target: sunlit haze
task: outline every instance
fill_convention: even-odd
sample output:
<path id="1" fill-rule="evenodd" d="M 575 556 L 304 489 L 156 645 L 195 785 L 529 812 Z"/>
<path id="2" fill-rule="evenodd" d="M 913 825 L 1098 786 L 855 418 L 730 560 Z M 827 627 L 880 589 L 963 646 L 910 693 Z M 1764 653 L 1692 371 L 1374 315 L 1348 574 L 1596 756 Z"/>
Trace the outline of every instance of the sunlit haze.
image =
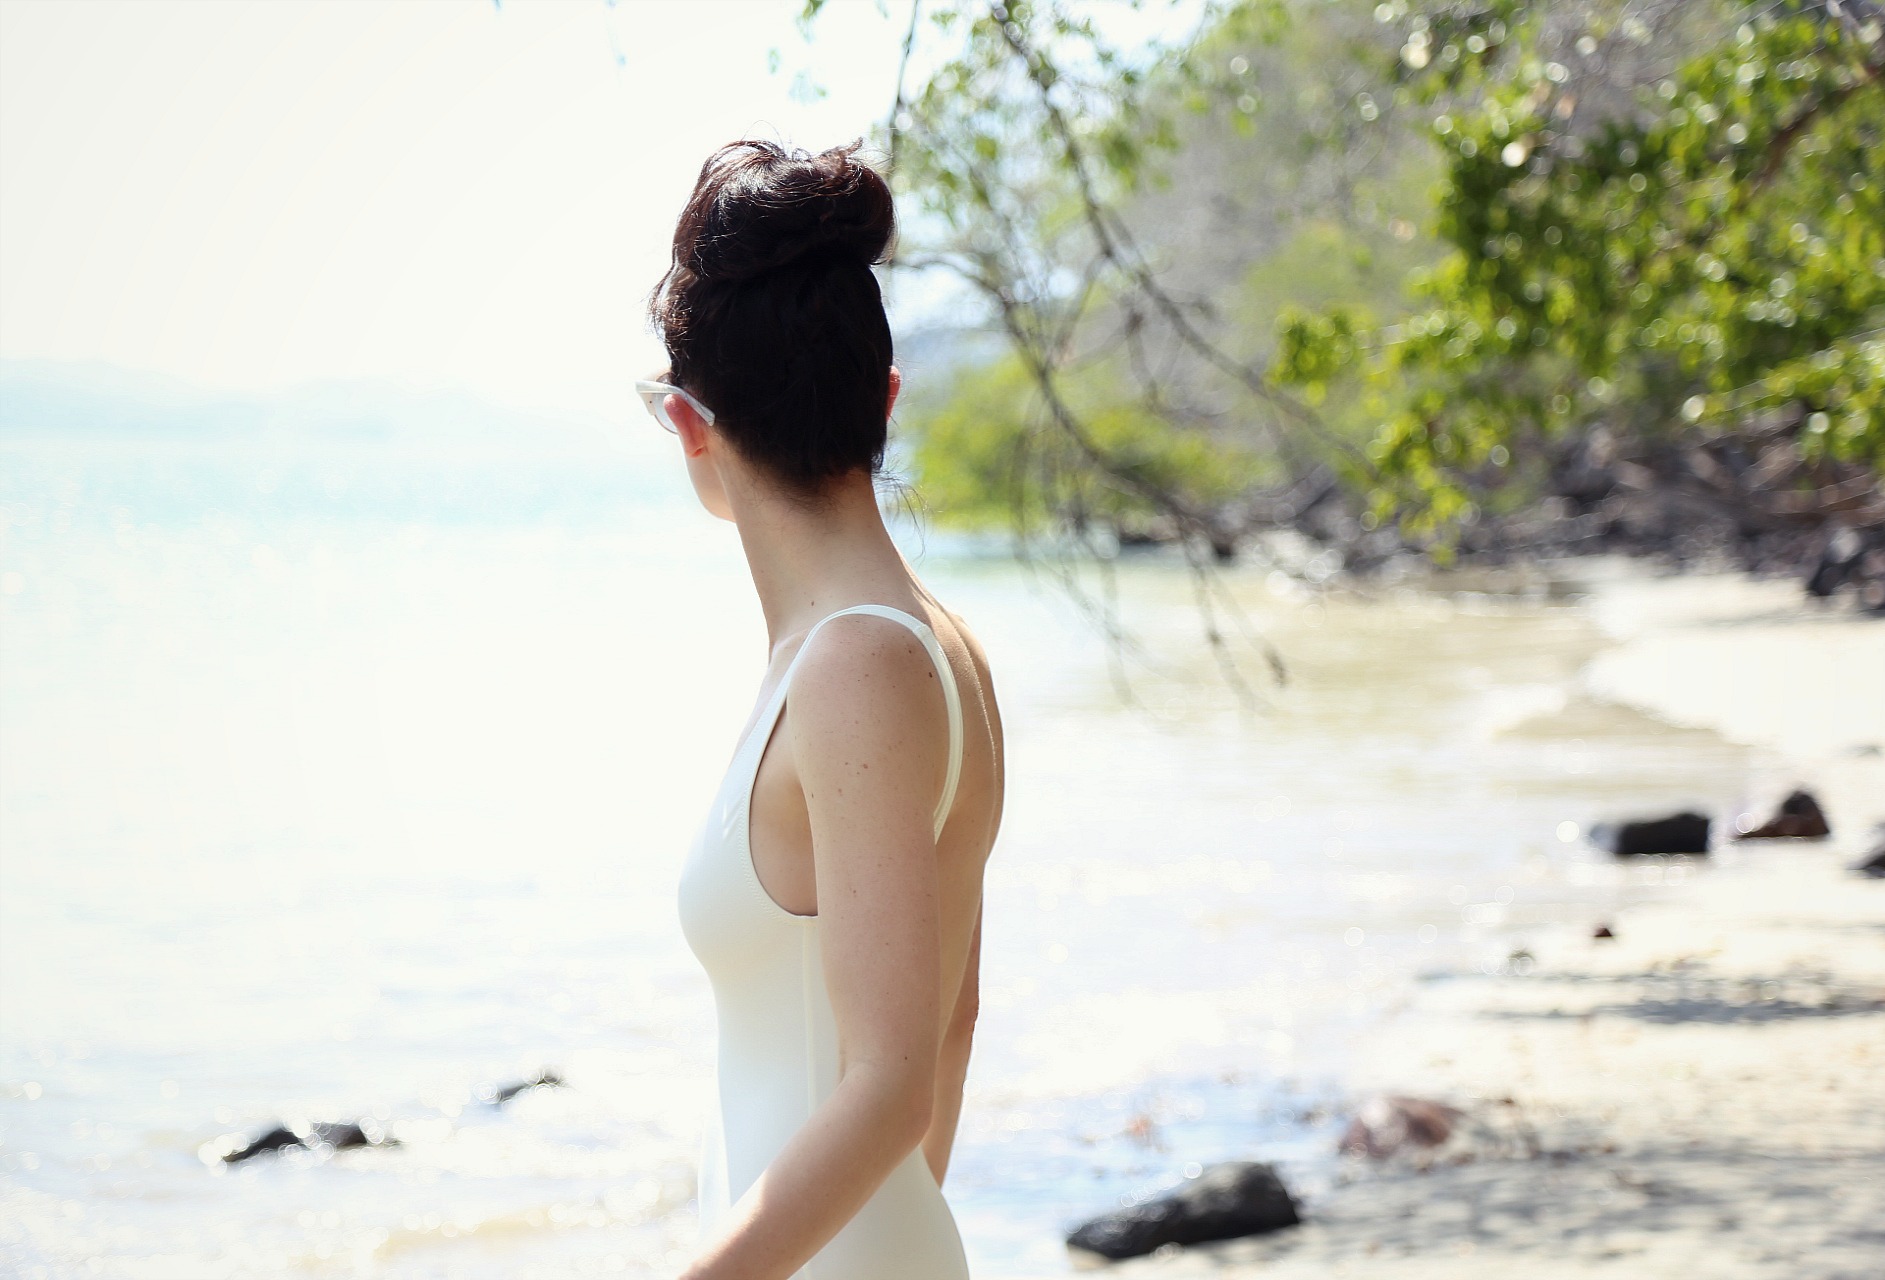
<path id="1" fill-rule="evenodd" d="M 792 22 L 797 5 L 768 0 L 398 4 L 49 3 L 8 0 L 0 23 L 0 358 L 103 361 L 223 390 L 267 390 L 316 379 L 389 378 L 421 386 L 460 387 L 515 405 L 620 414 L 627 381 L 660 360 L 641 306 L 661 268 L 674 217 L 706 152 L 748 132 L 818 148 L 865 134 L 891 103 L 902 23 L 868 3 L 834 4 L 808 46 Z M 802 74 L 826 92 L 820 100 L 792 88 Z"/>

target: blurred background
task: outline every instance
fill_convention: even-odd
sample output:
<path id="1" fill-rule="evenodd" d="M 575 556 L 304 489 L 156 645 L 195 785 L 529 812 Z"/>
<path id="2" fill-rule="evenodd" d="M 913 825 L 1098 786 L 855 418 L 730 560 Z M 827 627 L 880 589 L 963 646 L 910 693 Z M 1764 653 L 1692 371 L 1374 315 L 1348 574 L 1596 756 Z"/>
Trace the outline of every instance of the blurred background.
<path id="1" fill-rule="evenodd" d="M 1066 1238 L 1093 1217 L 1159 1200 L 1219 1161 L 1263 1161 L 1290 1190 L 1303 1225 L 1119 1265 L 1122 1274 L 1859 1276 L 1874 1269 L 1885 1184 L 1885 466 L 1885 39 L 1875 3 L 1638 0 L 1203 0 L 1037 4 L 766 0 L 263 4 L 5 2 L 0 40 L 0 1259 L 22 1277 L 671 1275 L 695 1244 L 694 1164 L 714 1046 L 712 998 L 674 917 L 679 864 L 763 676 L 767 639 L 734 531 L 697 508 L 673 445 L 630 391 L 664 361 L 644 314 L 678 211 L 707 152 L 750 134 L 819 149 L 861 137 L 898 192 L 903 233 L 883 276 L 904 376 L 885 509 L 913 564 L 986 644 L 1008 732 L 1008 808 L 987 883 L 982 1020 L 947 1190 L 978 1278 L 1056 1276 L 1097 1261 Z"/>

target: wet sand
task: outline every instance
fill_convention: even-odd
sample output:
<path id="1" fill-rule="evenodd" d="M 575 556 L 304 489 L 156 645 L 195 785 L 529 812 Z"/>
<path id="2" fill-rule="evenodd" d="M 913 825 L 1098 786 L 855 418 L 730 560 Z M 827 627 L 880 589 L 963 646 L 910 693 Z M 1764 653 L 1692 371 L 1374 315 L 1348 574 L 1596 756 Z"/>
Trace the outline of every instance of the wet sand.
<path id="1" fill-rule="evenodd" d="M 1590 693 L 1765 749 L 1750 801 L 1764 811 L 1798 781 L 1817 791 L 1835 828 L 1832 840 L 1719 846 L 1708 869 L 1607 920 L 1618 937 L 1594 940 L 1591 920 L 1541 938 L 1522 974 L 1429 974 L 1409 1008 L 1375 1028 L 1357 1049 L 1357 1098 L 1374 1089 L 1449 1100 L 1470 1109 L 1467 1130 L 1434 1152 L 1368 1165 L 1354 1158 L 1333 1190 L 1306 1203 L 1306 1226 L 1263 1239 L 1200 1247 L 1117 1265 L 1117 1276 L 1414 1277 L 1871 1277 L 1885 1274 L 1885 881 L 1854 877 L 1845 866 L 1880 838 L 1871 830 L 1885 812 L 1885 622 L 1802 604 L 1796 586 L 1722 576 L 1651 580 L 1626 571 L 1591 583 L 1591 611 L 1618 643 L 1586 669 Z"/>

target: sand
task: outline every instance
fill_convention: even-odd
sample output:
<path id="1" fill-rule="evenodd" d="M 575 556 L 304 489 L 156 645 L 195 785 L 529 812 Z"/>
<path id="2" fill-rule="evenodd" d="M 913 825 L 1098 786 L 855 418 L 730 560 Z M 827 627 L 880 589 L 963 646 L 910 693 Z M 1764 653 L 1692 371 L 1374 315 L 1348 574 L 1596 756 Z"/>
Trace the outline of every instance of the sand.
<path id="1" fill-rule="evenodd" d="M 1821 1277 L 1885 1277 L 1885 882 L 1847 873 L 1885 809 L 1885 622 L 1803 602 L 1796 584 L 1720 576 L 1660 579 L 1597 564 L 1588 606 L 1616 643 L 1585 671 L 1589 692 L 1765 749 L 1757 799 L 1764 805 L 1802 781 L 1819 793 L 1835 829 L 1830 841 L 1721 849 L 1706 872 L 1615 918 L 1616 940 L 1594 940 L 1583 926 L 1541 941 L 1524 976 L 1440 975 L 1423 982 L 1413 1006 L 1373 1032 L 1358 1057 L 1357 1087 L 1446 1099 L 1470 1108 L 1470 1131 L 1434 1152 L 1372 1165 L 1354 1158 L 1336 1188 L 1306 1203 L 1306 1225 L 1265 1238 L 1183 1250 L 1114 1266 L 1117 1277 L 1480 1277 Z"/>

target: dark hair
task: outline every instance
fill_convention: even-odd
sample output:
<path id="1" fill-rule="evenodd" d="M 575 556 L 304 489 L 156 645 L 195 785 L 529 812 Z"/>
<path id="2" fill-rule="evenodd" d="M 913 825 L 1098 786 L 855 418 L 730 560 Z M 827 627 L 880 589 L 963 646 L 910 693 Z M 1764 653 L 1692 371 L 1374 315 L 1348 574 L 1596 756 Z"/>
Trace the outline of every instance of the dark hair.
<path id="1" fill-rule="evenodd" d="M 716 427 L 742 455 L 799 497 L 817 497 L 829 480 L 861 467 L 876 475 L 884 462 L 892 341 L 873 264 L 884 261 L 894 233 L 893 199 L 882 177 L 855 156 L 859 141 L 815 155 L 750 138 L 724 145 L 707 158 L 675 230 L 671 264 L 650 299 L 650 315 L 668 350 L 670 379 L 714 410 Z"/>

